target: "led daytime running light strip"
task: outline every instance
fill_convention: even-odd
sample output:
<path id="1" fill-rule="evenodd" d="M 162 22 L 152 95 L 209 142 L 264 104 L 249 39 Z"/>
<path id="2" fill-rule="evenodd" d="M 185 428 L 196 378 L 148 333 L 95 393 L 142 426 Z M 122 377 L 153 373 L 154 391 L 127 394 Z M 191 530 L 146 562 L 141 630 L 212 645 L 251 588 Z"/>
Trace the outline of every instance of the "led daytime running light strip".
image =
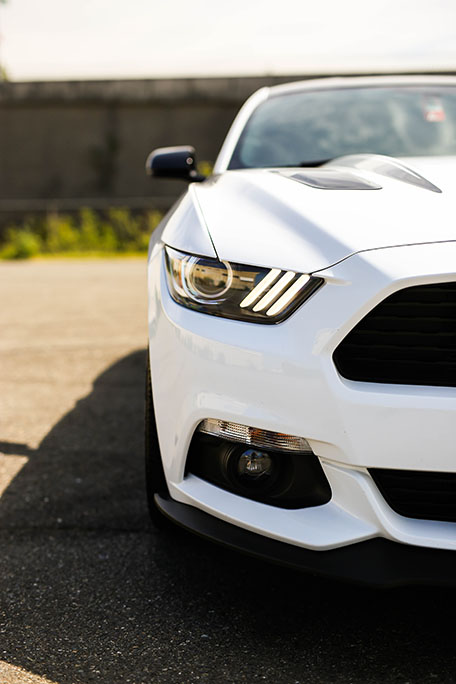
<path id="1" fill-rule="evenodd" d="M 298 293 L 310 280 L 310 276 L 306 274 L 302 274 L 291 286 L 273 305 L 266 313 L 269 316 L 274 316 L 282 312 L 294 298 Z"/>
<path id="2" fill-rule="evenodd" d="M 240 308 L 250 308 L 253 304 L 253 312 L 257 313 L 266 310 L 266 315 L 270 317 L 280 314 L 293 300 L 300 291 L 306 286 L 310 279 L 310 275 L 302 274 L 295 280 L 297 274 L 292 271 L 283 272 L 279 269 L 273 268 L 267 274 L 245 298 L 240 303 Z M 293 280 L 293 284 L 288 287 Z M 284 274 L 279 278 L 282 273 Z"/>
<path id="3" fill-rule="evenodd" d="M 281 294 L 295 276 L 296 274 L 291 271 L 287 271 L 280 279 L 264 296 L 253 308 L 253 311 L 256 312 L 262 311 L 268 307 L 270 303 L 274 301 L 279 294 Z"/>
<path id="4" fill-rule="evenodd" d="M 280 274 L 282 270 L 273 268 L 241 302 L 239 306 L 242 308 L 248 307 L 256 302 L 269 286 L 271 286 Z"/>

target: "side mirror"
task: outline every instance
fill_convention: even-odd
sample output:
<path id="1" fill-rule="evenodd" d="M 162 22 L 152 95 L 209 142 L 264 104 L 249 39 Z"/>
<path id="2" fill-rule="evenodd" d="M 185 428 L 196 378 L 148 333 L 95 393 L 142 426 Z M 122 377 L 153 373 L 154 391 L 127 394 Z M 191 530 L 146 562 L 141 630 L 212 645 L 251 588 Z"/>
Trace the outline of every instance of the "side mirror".
<path id="1" fill-rule="evenodd" d="M 150 153 L 146 161 L 146 174 L 153 177 L 162 178 L 172 178 L 184 180 L 191 182 L 199 182 L 205 180 L 205 176 L 198 173 L 196 168 L 195 149 L 190 146 L 180 146 L 178 147 L 158 148 Z"/>

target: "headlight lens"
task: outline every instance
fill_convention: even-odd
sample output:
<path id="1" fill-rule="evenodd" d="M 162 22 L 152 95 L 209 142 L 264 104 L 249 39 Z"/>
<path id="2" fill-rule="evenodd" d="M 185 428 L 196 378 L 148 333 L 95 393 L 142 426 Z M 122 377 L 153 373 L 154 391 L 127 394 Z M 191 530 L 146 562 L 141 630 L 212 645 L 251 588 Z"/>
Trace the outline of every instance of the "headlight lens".
<path id="1" fill-rule="evenodd" d="M 166 247 L 165 252 L 166 271 L 169 290 L 172 297 L 176 302 L 186 307 L 212 315 L 228 318 L 268 324 L 282 322 L 325 281 L 320 278 L 275 268 L 270 269 L 231 263 L 210 258 L 191 255 Z"/>

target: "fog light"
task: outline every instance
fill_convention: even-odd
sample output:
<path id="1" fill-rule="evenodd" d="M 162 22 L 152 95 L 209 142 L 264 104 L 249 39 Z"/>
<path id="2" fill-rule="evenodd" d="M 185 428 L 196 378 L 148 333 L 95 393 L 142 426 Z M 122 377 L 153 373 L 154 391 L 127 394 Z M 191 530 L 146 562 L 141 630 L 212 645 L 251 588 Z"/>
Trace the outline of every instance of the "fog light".
<path id="1" fill-rule="evenodd" d="M 278 450 L 269 446 L 264 447 L 242 444 L 239 436 L 235 439 L 219 432 L 214 435 L 208 434 L 202 429 L 238 427 L 240 435 L 253 441 L 268 435 L 282 437 L 280 434 L 216 420 L 203 422 L 195 432 L 190 447 L 186 467 L 186 475 L 193 475 L 234 494 L 270 505 L 288 509 L 295 509 L 326 504 L 332 496 L 330 487 L 318 458 L 314 453 L 304 451 L 302 442 L 307 443 L 301 438 L 297 438 L 296 446 L 301 446 L 301 451 L 286 449 Z"/>
<path id="2" fill-rule="evenodd" d="M 202 421 L 198 427 L 198 431 L 213 436 L 232 441 L 247 444 L 262 449 L 270 449 L 280 451 L 306 453 L 313 454 L 312 450 L 306 439 L 302 437 L 257 428 L 222 420 L 209 418 Z"/>
<path id="3" fill-rule="evenodd" d="M 252 449 L 248 449 L 242 453 L 237 464 L 237 474 L 241 479 L 256 480 L 266 478 L 272 474 L 274 464 L 270 455 L 266 452 Z"/>

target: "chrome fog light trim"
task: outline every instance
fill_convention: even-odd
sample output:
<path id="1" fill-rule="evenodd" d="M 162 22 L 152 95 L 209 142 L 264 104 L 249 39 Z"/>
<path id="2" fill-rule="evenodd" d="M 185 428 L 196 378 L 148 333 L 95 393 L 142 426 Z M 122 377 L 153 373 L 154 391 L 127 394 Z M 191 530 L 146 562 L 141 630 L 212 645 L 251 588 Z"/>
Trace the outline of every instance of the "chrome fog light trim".
<path id="1" fill-rule="evenodd" d="M 248 426 L 218 419 L 209 418 L 202 421 L 197 428 L 199 432 L 260 448 L 282 451 L 306 453 L 313 453 L 309 444 L 305 438 Z"/>

